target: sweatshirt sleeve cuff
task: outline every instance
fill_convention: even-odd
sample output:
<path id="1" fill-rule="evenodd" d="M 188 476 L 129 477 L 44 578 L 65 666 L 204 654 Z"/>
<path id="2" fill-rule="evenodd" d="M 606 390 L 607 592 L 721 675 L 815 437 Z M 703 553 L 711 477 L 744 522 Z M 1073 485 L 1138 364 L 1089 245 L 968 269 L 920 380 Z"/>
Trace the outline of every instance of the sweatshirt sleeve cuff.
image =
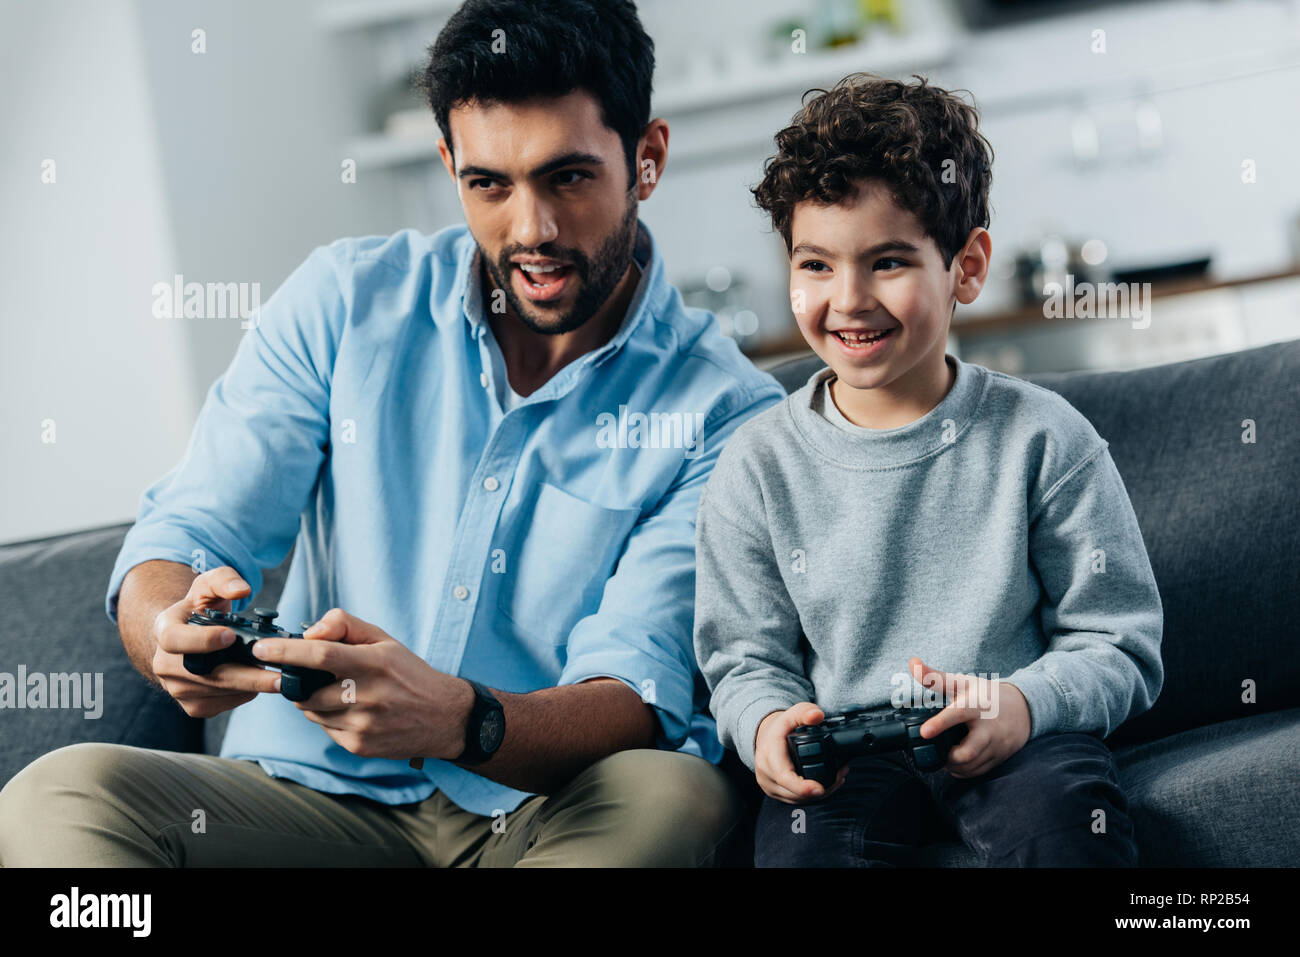
<path id="1" fill-rule="evenodd" d="M 1024 696 L 1029 708 L 1031 725 L 1029 739 L 1033 739 L 1047 733 L 1055 733 L 1066 729 L 1069 717 L 1069 709 L 1065 691 L 1051 675 L 1031 665 L 1017 671 L 1001 681 L 1014 685 Z"/>
<path id="2" fill-rule="evenodd" d="M 755 738 L 759 726 L 767 715 L 775 711 L 784 711 L 798 701 L 777 697 L 765 697 L 753 701 L 744 708 L 735 723 L 735 736 L 734 747 L 741 760 L 751 771 L 755 771 Z"/>

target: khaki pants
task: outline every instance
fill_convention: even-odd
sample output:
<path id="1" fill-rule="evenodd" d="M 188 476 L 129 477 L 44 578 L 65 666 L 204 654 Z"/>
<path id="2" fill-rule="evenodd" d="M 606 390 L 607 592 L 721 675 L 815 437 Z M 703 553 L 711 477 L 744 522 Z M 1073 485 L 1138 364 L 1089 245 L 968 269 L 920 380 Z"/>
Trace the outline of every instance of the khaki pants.
<path id="1" fill-rule="evenodd" d="M 265 773 L 256 762 L 97 743 L 84 743 L 58 749 L 31 763 L 0 792 L 0 866 L 148 866 L 298 866 L 709 866 L 735 835 L 740 803 L 723 771 L 696 756 L 649 749 L 622 751 L 597 762 L 552 795 L 529 797 L 517 810 L 496 819 L 464 811 L 438 792 L 421 802 L 394 807 L 356 796 L 329 795 Z"/>

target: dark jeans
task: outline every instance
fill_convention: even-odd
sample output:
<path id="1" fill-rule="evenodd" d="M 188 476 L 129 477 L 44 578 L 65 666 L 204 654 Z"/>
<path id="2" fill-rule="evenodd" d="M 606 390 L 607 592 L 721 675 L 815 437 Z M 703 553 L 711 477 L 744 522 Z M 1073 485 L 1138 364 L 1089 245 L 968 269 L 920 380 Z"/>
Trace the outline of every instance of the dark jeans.
<path id="1" fill-rule="evenodd" d="M 918 844 L 962 840 L 981 857 L 985 866 L 1107 867 L 1136 866 L 1137 852 L 1127 801 L 1121 790 L 1110 751 L 1098 736 L 1081 733 L 1047 734 L 1029 741 L 1017 754 L 978 778 L 957 779 L 944 770 L 918 773 L 909 757 L 898 753 L 855 758 L 843 787 L 827 798 L 799 805 L 785 804 L 765 795 L 758 816 L 755 843 L 755 866 L 838 867 L 899 866 L 913 865 Z"/>

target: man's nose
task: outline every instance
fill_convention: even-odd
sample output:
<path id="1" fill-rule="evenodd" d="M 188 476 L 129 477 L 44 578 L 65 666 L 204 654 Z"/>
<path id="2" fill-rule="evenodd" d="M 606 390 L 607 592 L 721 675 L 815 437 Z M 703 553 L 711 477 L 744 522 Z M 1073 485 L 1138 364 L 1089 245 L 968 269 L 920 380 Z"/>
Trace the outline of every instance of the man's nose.
<path id="1" fill-rule="evenodd" d="M 520 191 L 517 195 L 517 199 L 512 226 L 513 232 L 513 244 L 529 249 L 533 249 L 554 241 L 559 235 L 555 216 L 549 205 L 539 197 L 527 191 Z"/>

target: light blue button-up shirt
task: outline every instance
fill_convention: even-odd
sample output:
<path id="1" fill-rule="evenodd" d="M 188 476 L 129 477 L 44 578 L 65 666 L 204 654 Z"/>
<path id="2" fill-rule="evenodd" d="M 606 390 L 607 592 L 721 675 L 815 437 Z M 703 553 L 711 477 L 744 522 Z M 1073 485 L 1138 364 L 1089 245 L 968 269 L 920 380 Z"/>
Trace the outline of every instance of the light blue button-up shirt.
<path id="1" fill-rule="evenodd" d="M 336 606 L 383 629 L 439 670 L 517 694 L 608 675 L 626 683 L 654 708 L 660 727 L 659 745 L 718 761 L 722 752 L 693 653 L 694 529 L 699 497 L 724 442 L 740 423 L 785 397 L 779 383 L 750 364 L 707 312 L 685 307 L 666 277 L 658 246 L 642 224 L 636 244 L 643 274 L 627 313 L 612 341 L 575 359 L 507 412 L 502 410 L 495 388 L 476 244 L 466 227 L 341 240 L 315 250 L 262 308 L 225 374 L 211 387 L 182 461 L 143 494 L 136 524 L 125 538 L 108 586 L 107 611 L 114 620 L 121 581 L 134 565 L 157 558 L 208 568 L 230 564 L 258 592 L 263 576 L 297 544 L 279 606 L 279 623 L 293 630 Z M 233 711 L 221 755 L 257 760 L 267 772 L 328 793 L 358 794 L 390 805 L 419 801 L 441 788 L 459 807 L 484 815 L 514 810 L 528 794 L 433 758 L 417 771 L 404 759 L 363 758 L 346 751 L 280 695 L 264 694 Z"/>

